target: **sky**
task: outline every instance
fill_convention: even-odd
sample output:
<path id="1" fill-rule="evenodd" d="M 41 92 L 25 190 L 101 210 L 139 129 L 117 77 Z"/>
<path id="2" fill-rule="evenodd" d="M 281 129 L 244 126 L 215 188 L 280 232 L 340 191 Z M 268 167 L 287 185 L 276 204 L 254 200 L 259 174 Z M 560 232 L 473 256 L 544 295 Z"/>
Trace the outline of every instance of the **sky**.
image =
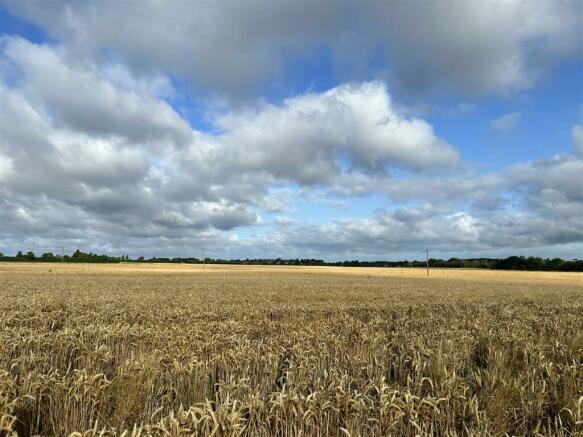
<path id="1" fill-rule="evenodd" d="M 0 0 L 0 253 L 32 250 L 37 253 L 82 250 L 113 255 L 201 257 L 202 248 L 212 258 L 318 258 L 328 260 L 422 259 L 427 249 L 432 257 L 504 257 L 512 254 L 583 259 L 583 1 L 444 1 L 440 2 L 266 1 L 192 2 L 167 0 L 42 1 Z"/>

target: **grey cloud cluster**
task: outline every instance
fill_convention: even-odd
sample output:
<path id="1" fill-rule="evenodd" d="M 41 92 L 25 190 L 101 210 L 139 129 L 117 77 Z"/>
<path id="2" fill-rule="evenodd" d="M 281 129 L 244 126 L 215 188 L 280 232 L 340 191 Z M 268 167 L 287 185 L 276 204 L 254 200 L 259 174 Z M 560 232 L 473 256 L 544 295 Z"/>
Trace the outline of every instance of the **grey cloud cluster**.
<path id="1" fill-rule="evenodd" d="M 530 88 L 542 76 L 549 65 L 566 57 L 581 56 L 583 45 L 580 36 L 580 29 L 583 24 L 583 7 L 579 1 L 552 2 L 542 1 L 516 1 L 383 2 L 373 3 L 373 12 L 382 23 L 379 30 L 388 47 L 388 52 L 394 59 L 394 73 L 396 82 L 408 90 L 425 91 L 435 89 L 460 90 L 469 95 L 479 95 L 489 93 L 502 94 L 512 91 Z"/>
<path id="2" fill-rule="evenodd" d="M 21 229 L 24 236 L 34 227 L 41 234 L 60 228 L 58 212 L 77 211 L 68 230 L 90 228 L 110 231 L 116 235 L 154 235 L 176 238 L 205 235 L 210 230 L 227 231 L 237 227 L 261 224 L 260 213 L 287 209 L 286 202 L 274 197 L 273 185 L 293 183 L 308 187 L 323 187 L 339 184 L 343 178 L 389 177 L 391 169 L 410 172 L 444 171 L 461 165 L 460 158 L 452 147 L 435 135 L 431 125 L 420 119 L 403 116 L 394 108 L 385 86 L 378 81 L 344 85 L 323 93 L 294 97 L 277 106 L 266 104 L 221 114 L 213 121 L 220 133 L 211 134 L 194 131 L 157 93 L 159 86 L 136 79 L 126 70 L 120 79 L 119 69 L 73 58 L 63 48 L 34 44 L 15 37 L 2 40 L 0 80 L 0 192 L 4 205 L 3 235 Z"/>
<path id="3" fill-rule="evenodd" d="M 145 90 L 140 89 L 140 84 L 130 80 L 128 90 L 114 83 L 114 78 L 90 62 L 83 63 L 73 59 L 61 50 L 57 50 L 48 46 L 33 44 L 23 39 L 15 38 L 6 38 L 4 44 L 4 68 L 16 76 L 21 94 L 37 108 L 51 115 L 59 126 L 101 137 L 110 136 L 118 136 L 142 144 L 169 140 L 175 143 L 188 143 L 192 135 L 190 126 L 176 114 L 172 108 L 162 100 L 153 97 Z"/>
<path id="4" fill-rule="evenodd" d="M 163 98 L 173 87 L 157 68 L 167 64 L 178 73 L 230 82 L 240 63 L 251 62 L 266 74 L 276 65 L 265 66 L 273 51 L 270 40 L 291 50 L 315 40 L 312 19 L 334 20 L 324 8 L 305 23 L 301 38 L 293 26 L 314 7 L 289 3 L 270 20 L 256 21 L 255 3 L 235 3 L 236 12 L 225 12 L 220 4 L 207 5 L 199 11 L 181 11 L 188 3 L 129 2 L 55 3 L 53 20 L 46 23 L 27 2 L 10 5 L 21 13 L 44 24 L 68 45 L 33 44 L 17 37 L 4 37 L 0 45 L 0 239 L 7 248 L 77 246 L 105 252 L 128 251 L 133 254 L 187 255 L 202 245 L 216 248 L 215 256 L 353 256 L 384 257 L 388 253 L 416 253 L 427 247 L 454 255 L 508 250 L 561 247 L 563 257 L 583 249 L 583 127 L 573 126 L 573 153 L 517 165 L 497 173 L 477 175 L 462 161 L 454 147 L 438 136 L 429 122 L 406 114 L 392 101 L 385 85 L 377 81 L 345 84 L 321 93 L 305 93 L 276 105 L 263 102 L 216 114 L 211 121 L 217 133 L 196 132 Z M 478 79 L 485 91 L 529 87 L 530 64 L 537 57 L 540 67 L 552 61 L 544 52 L 558 45 L 554 53 L 570 53 L 572 19 L 559 16 L 574 5 L 567 2 L 547 13 L 547 4 L 519 6 L 512 2 L 500 6 L 509 18 L 503 22 L 509 29 L 521 10 L 528 19 L 511 36 L 497 62 L 507 65 L 492 80 Z M 385 209 L 368 218 L 337 220 L 316 224 L 284 217 L 298 199 L 310 196 L 333 194 L 343 206 L 353 197 L 376 193 L 408 207 Z M 445 49 L 449 41 L 460 39 L 456 29 L 432 41 L 431 32 L 444 33 L 421 16 L 426 24 L 419 39 L 404 37 L 411 30 L 406 21 L 392 29 L 370 29 L 391 40 L 385 49 L 398 54 L 399 38 L 405 38 L 413 51 L 430 49 L 450 60 L 461 48 Z M 455 78 L 463 73 L 439 66 L 442 60 L 401 56 L 402 73 L 414 83 L 424 84 L 423 77 L 414 78 L 408 69 L 416 65 L 418 74 L 435 67 L 437 82 Z M 128 7 L 143 19 L 140 29 L 134 29 L 136 46 L 123 46 L 129 27 L 120 25 L 111 30 L 101 18 Z M 234 26 L 252 27 L 261 41 L 254 58 L 233 34 L 225 47 L 225 34 L 214 32 L 219 24 L 230 32 Z M 77 54 L 96 51 L 110 46 L 149 73 Z M 181 25 L 179 34 L 157 32 L 144 28 L 153 13 Z M 377 5 L 376 15 L 405 18 L 396 6 Z M 332 41 L 336 27 L 331 21 L 318 32 Z M 467 20 L 477 20 L 473 12 L 461 7 L 455 19 Z M 200 32 L 193 47 L 184 42 L 188 32 Z M 522 52 L 532 38 L 542 38 L 535 49 Z M 205 58 L 205 65 L 187 61 L 186 54 Z M 240 75 L 241 83 L 256 79 L 250 64 L 248 75 Z M 272 212 L 280 214 L 269 224 L 261 217 Z M 479 60 L 484 71 L 493 68 L 486 60 Z M 243 238 L 234 234 L 237 228 L 245 228 Z M 231 13 L 243 14 L 240 21 L 230 17 Z M 567 27 L 555 28 L 559 18 Z M 473 67 L 479 62 L 468 52 Z M 219 67 L 230 74 L 214 74 Z M 494 41 L 492 51 L 503 43 Z M 485 24 L 493 19 L 486 13 Z"/>
<path id="5" fill-rule="evenodd" d="M 505 256 L 520 253 L 580 258 L 583 248 L 583 158 L 578 152 L 578 128 L 573 127 L 574 153 L 514 165 L 501 172 L 483 175 L 459 174 L 429 179 L 424 176 L 398 180 L 378 177 L 361 183 L 367 185 L 363 189 L 382 193 L 399 203 L 411 206 L 380 210 L 370 218 L 340 219 L 321 224 L 292 221 L 283 216 L 277 218 L 278 231 L 255 242 L 256 247 L 274 247 L 289 253 L 309 254 L 315 257 L 325 257 L 335 253 L 335 258 L 391 258 L 420 257 L 427 247 L 437 256 Z M 355 186 L 354 181 L 347 181 L 345 195 L 355 195 L 347 188 Z"/>
<path id="6" fill-rule="evenodd" d="M 583 158 L 572 155 L 566 155 L 520 165 L 508 169 L 508 179 L 511 184 L 510 188 L 520 192 L 521 208 L 543 221 L 541 228 L 533 232 L 533 235 L 540 235 L 548 242 L 558 244 L 576 241 L 583 242 L 583 226 L 581 222 L 583 215 Z"/>
<path id="7" fill-rule="evenodd" d="M 42 8 L 30 1 L 4 0 L 13 13 L 38 24 L 77 53 L 99 57 L 104 49 L 112 50 L 139 71 L 170 71 L 190 78 L 196 86 L 210 87 L 216 92 L 228 95 L 243 93 L 263 78 L 272 77 L 285 68 L 286 55 L 309 58 L 317 48 L 328 47 L 343 69 L 367 70 L 378 46 L 384 52 L 391 65 L 391 81 L 402 89 L 412 93 L 430 90 L 453 90 L 469 95 L 505 92 L 530 88 L 543 75 L 549 66 L 563 59 L 580 55 L 583 49 L 579 31 L 583 23 L 583 7 L 578 0 L 554 1 L 416 2 L 322 2 L 304 1 L 282 2 L 259 1 L 249 2 L 161 2 L 153 0 L 129 1 L 74 2 L 59 0 L 44 1 Z"/>
<path id="8" fill-rule="evenodd" d="M 189 205 L 164 195 L 165 179 L 171 179 L 174 163 L 163 158 L 168 154 L 191 147 L 195 134 L 187 123 L 164 101 L 144 91 L 142 84 L 125 79 L 125 87 L 117 83 L 94 65 L 77 64 L 58 49 L 32 44 L 16 37 L 3 40 L 2 67 L 3 82 L 0 87 L 0 188 L 3 198 L 10 200 L 3 224 L 17 226 L 22 222 L 45 222 L 47 211 L 66 210 L 66 206 L 75 207 L 98 220 L 121 224 L 127 222 L 136 227 L 146 224 L 158 226 L 154 231 L 164 233 L 165 228 L 188 227 L 201 230 L 210 226 L 220 229 L 252 224 L 260 219 L 253 209 L 224 199 L 204 199 L 191 194 Z M 19 205 L 22 198 L 35 199 L 28 209 Z M 83 226 L 91 226 L 92 222 L 85 216 Z M 137 217 L 143 218 L 144 223 L 132 222 Z"/>
<path id="9" fill-rule="evenodd" d="M 291 222 L 282 217 L 278 219 L 278 232 L 256 241 L 254 245 L 274 248 L 282 252 L 328 258 L 333 254 L 335 259 L 352 259 L 360 257 L 376 259 L 420 258 L 427 248 L 436 256 L 507 256 L 518 253 L 533 253 L 547 256 L 578 257 L 583 249 L 583 228 L 580 221 L 583 211 L 583 203 L 579 202 L 567 211 L 548 213 L 536 210 L 518 211 L 511 210 L 454 212 L 430 205 L 381 211 L 369 218 L 337 220 L 323 224 L 315 224 Z"/>

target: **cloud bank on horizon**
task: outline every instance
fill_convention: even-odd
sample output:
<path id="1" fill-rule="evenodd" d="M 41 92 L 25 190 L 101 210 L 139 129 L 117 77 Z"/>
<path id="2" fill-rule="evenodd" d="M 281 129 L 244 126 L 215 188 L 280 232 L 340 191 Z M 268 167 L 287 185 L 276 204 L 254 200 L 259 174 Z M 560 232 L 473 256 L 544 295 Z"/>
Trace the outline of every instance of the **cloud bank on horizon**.
<path id="1" fill-rule="evenodd" d="M 493 1 L 483 2 L 251 2 L 105 1 L 101 2 L 0 0 L 0 252 L 13 253 L 17 250 L 54 251 L 61 247 L 135 256 L 198 256 L 203 246 L 212 257 L 315 257 L 327 259 L 397 259 L 421 257 L 426 248 L 436 256 L 503 256 L 518 254 L 582 258 L 583 250 L 583 3 L 576 1 L 548 2 Z"/>

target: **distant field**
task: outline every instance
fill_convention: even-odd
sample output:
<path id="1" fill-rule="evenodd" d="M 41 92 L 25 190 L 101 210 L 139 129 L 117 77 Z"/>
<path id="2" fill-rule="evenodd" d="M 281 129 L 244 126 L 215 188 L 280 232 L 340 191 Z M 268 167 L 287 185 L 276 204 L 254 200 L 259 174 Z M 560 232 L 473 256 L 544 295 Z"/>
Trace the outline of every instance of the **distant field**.
<path id="1" fill-rule="evenodd" d="M 89 436 L 140 435 L 290 436 L 481 435 L 583 435 L 583 274 L 567 273 L 432 269 L 428 278 L 424 269 L 245 266 L 152 264 L 50 264 L 0 263 L 0 436 L 31 435 L 63 436 L 76 432 Z"/>
<path id="2" fill-rule="evenodd" d="M 234 274 L 239 273 L 282 273 L 321 274 L 325 273 L 336 274 L 346 274 L 362 276 L 375 276 L 412 278 L 427 277 L 427 272 L 425 268 L 394 268 L 360 267 L 297 266 L 266 266 L 244 265 L 226 265 L 208 264 L 203 267 L 201 264 L 126 263 L 112 264 L 41 263 L 12 262 L 0 263 L 0 272 L 25 272 L 29 271 L 35 273 L 51 272 L 64 274 L 77 273 L 97 273 L 122 274 L 131 273 L 135 274 L 160 273 L 190 274 L 203 273 L 208 274 L 221 272 Z M 556 272 L 514 271 L 477 269 L 434 268 L 430 270 L 430 278 L 490 281 L 521 282 L 564 283 L 583 284 L 583 274 L 578 272 Z"/>

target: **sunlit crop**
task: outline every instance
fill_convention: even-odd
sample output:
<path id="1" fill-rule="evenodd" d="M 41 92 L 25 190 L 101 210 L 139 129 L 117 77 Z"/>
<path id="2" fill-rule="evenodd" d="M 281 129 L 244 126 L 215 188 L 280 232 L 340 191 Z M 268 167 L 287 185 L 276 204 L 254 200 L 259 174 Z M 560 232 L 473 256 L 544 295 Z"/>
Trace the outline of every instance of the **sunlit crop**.
<path id="1" fill-rule="evenodd" d="M 287 436 L 532 435 L 567 436 L 583 432 L 583 277 L 577 274 L 495 273 L 470 271 L 436 272 L 426 279 L 418 271 L 371 269 L 232 268 L 210 267 L 204 273 L 200 267 L 13 265 L 0 266 L 0 436 L 30 435 L 137 436 Z"/>

